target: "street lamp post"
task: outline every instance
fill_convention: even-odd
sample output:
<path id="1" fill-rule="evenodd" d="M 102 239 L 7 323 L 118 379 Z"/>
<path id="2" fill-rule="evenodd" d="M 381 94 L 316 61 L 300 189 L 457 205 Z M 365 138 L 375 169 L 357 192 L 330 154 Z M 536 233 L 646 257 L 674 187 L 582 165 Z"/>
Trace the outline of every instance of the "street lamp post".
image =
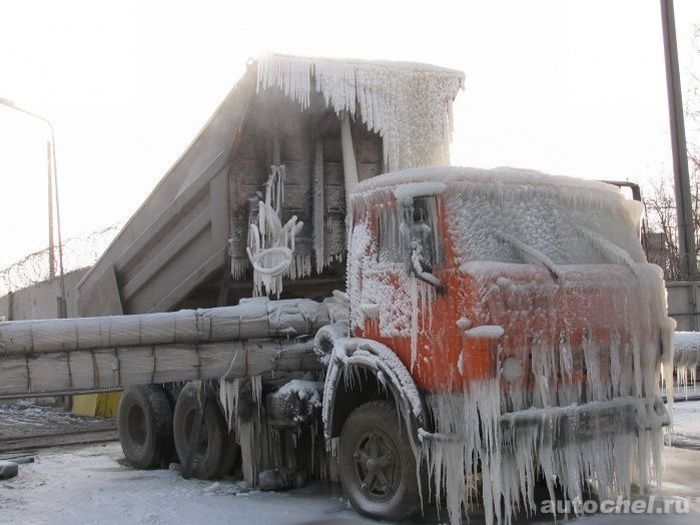
<path id="1" fill-rule="evenodd" d="M 48 251 L 49 265 L 49 278 L 53 279 L 56 275 L 56 248 L 54 240 L 54 200 L 56 208 L 56 231 L 58 238 L 58 261 L 61 295 L 57 299 L 58 316 L 63 318 L 67 316 L 65 286 L 59 206 L 56 169 L 54 129 L 52 123 L 46 118 L 19 107 L 12 101 L 0 97 L 0 104 L 20 112 L 28 116 L 38 119 L 48 126 L 49 134 L 47 141 L 47 153 L 48 201 L 49 247 Z"/>

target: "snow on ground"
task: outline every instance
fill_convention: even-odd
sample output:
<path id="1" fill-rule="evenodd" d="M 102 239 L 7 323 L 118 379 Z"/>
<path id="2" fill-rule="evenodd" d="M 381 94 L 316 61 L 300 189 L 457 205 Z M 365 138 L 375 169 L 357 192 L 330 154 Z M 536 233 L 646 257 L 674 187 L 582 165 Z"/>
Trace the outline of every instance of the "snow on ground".
<path id="1" fill-rule="evenodd" d="M 51 524 L 96 523 L 102 524 L 123 523 L 158 524 L 182 523 L 273 524 L 355 524 L 378 523 L 360 517 L 349 506 L 337 485 L 313 484 L 305 488 L 288 492 L 268 493 L 253 491 L 241 481 L 225 480 L 215 482 L 183 479 L 177 470 L 161 470 L 141 471 L 125 466 L 120 445 L 116 443 L 49 449 L 37 453 L 35 464 L 20 465 L 20 475 L 12 480 L 0 481 L 0 523 Z M 664 448 L 665 469 L 663 491 L 657 493 L 658 501 L 681 497 L 691 499 L 691 513 L 663 515 L 599 514 L 585 516 L 576 521 L 582 525 L 662 523 L 683 524 L 698 523 L 700 511 L 700 401 L 677 402 L 674 408 L 674 441 L 679 439 L 692 449 Z M 5 407 L 4 416 L 26 419 L 35 412 L 45 418 L 52 410 L 29 403 L 15 403 Z M 543 517 L 531 520 L 527 523 L 554 523 Z M 442 523 L 433 515 L 425 519 L 425 523 Z M 471 523 L 481 523 L 480 515 L 472 515 Z M 74 419 L 69 414 L 61 414 L 56 417 Z"/>
<path id="2" fill-rule="evenodd" d="M 266 523 L 295 524 L 317 522 L 330 519 L 347 523 L 364 523 L 346 504 L 337 491 L 333 493 L 321 486 L 311 486 L 304 489 L 283 493 L 267 493 L 252 491 L 241 481 L 204 481 L 183 479 L 177 470 L 136 470 L 121 464 L 123 455 L 118 442 L 100 445 L 48 450 L 40 453 L 33 464 L 21 465 L 19 478 L 0 482 L 0 523 L 44 524 L 87 524 L 136 523 L 151 524 L 198 523 L 207 524 Z"/>
<path id="3" fill-rule="evenodd" d="M 355 524 L 378 523 L 360 517 L 351 510 L 336 485 L 313 484 L 303 489 L 275 493 L 252 491 L 242 482 L 229 480 L 215 482 L 183 479 L 177 470 L 139 471 L 123 465 L 119 443 L 106 444 L 45 450 L 37 455 L 35 464 L 21 465 L 19 478 L 0 482 L 0 523 L 46 524 L 100 524 L 127 523 L 150 524 L 245 524 Z M 697 498 L 700 494 L 700 451 L 665 448 L 666 469 L 664 495 L 666 499 L 677 497 Z M 641 523 L 697 524 L 699 520 L 700 504 L 699 498 L 691 508 L 691 514 L 645 515 L 597 514 L 581 518 L 576 522 L 582 525 Z M 538 518 L 527 523 L 554 523 L 546 518 Z M 473 515 L 470 523 L 481 523 L 479 517 Z M 425 523 L 441 523 L 433 518 L 427 518 Z"/>
<path id="4" fill-rule="evenodd" d="M 700 451 L 700 400 L 683 402 L 677 402 L 674 404 L 673 419 L 673 439 L 675 444 L 695 449 Z M 698 477 L 700 477 L 700 463 L 697 465 Z"/>
<path id="5" fill-rule="evenodd" d="M 62 407 L 43 405 L 32 399 L 22 399 L 9 401 L 0 401 L 0 440 L 24 437 L 31 435 L 39 435 L 66 432 L 97 430 L 116 427 L 116 421 L 99 418 L 93 418 L 74 415 Z M 2 443 L 0 443 L 0 451 L 2 451 Z"/>

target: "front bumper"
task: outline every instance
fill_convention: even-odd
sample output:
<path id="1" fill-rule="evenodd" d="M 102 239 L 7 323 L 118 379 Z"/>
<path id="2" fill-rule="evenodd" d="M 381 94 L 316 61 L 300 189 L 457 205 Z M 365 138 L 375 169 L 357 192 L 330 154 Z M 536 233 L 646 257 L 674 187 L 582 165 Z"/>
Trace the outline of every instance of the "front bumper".
<path id="1" fill-rule="evenodd" d="M 539 441 L 543 444 L 550 444 L 555 448 L 561 447 L 573 442 L 584 442 L 608 436 L 642 432 L 648 430 L 657 430 L 670 424 L 670 418 L 667 410 L 660 398 L 651 401 L 643 398 L 631 397 L 624 397 L 606 401 L 589 402 L 585 404 L 562 407 L 531 408 L 501 415 L 499 420 L 502 442 L 507 445 L 517 439 L 519 434 L 538 430 Z M 461 435 L 432 433 L 419 428 L 419 440 L 455 441 L 464 439 Z"/>

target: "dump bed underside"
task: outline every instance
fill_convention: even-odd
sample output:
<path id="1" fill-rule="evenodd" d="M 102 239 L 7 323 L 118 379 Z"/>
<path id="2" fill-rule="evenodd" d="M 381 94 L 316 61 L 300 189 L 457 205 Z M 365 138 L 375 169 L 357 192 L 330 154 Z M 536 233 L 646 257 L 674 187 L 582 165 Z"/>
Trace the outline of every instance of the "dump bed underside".
<path id="1" fill-rule="evenodd" d="M 294 215 L 304 225 L 296 235 L 292 264 L 284 276 L 284 297 L 326 298 L 332 289 L 344 287 L 345 225 L 345 189 L 348 179 L 362 181 L 388 170 L 415 166 L 446 164 L 451 125 L 451 104 L 464 79 L 461 73 L 426 65 L 317 59 L 272 55 L 251 63 L 246 73 L 228 95 L 197 138 L 156 187 L 79 286 L 79 309 L 82 316 L 167 311 L 182 307 L 234 304 L 241 298 L 253 295 L 253 273 L 246 249 L 250 244 L 250 225 L 257 220 L 259 202 L 265 200 L 274 167 L 284 169 L 281 188 L 283 199 L 278 214 L 282 225 Z"/>

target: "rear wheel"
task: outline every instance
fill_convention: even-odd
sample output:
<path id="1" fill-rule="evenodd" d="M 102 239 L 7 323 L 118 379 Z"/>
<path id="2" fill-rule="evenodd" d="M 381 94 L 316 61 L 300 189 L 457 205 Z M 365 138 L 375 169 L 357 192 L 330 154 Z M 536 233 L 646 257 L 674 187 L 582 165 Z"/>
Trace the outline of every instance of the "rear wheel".
<path id="1" fill-rule="evenodd" d="M 340 480 L 346 495 L 358 512 L 374 518 L 394 520 L 400 520 L 419 512 L 420 504 L 415 457 L 408 438 L 393 404 L 387 401 L 374 401 L 362 405 L 353 411 L 346 420 L 341 431 L 339 453 Z"/>
<path id="2" fill-rule="evenodd" d="M 121 447 L 128 461 L 133 467 L 145 469 L 167 467 L 172 453 L 172 422 L 173 418 L 171 406 L 165 393 L 158 385 L 140 385 L 127 387 L 124 391 L 119 406 L 118 424 Z"/>
<path id="3" fill-rule="evenodd" d="M 201 399 L 205 414 L 201 415 L 200 398 L 197 386 L 193 383 L 188 383 L 179 394 L 175 408 L 173 420 L 173 431 L 176 449 L 183 469 L 183 474 L 200 479 L 215 479 L 227 473 L 236 457 L 230 458 L 231 451 L 229 447 L 236 447 L 229 436 L 224 418 L 213 395 L 206 393 L 201 394 Z M 185 472 L 188 454 L 192 455 L 192 464 L 189 472 Z M 198 434 L 196 443 L 192 452 L 191 439 Z M 196 432 L 194 427 L 201 423 L 201 427 Z"/>

